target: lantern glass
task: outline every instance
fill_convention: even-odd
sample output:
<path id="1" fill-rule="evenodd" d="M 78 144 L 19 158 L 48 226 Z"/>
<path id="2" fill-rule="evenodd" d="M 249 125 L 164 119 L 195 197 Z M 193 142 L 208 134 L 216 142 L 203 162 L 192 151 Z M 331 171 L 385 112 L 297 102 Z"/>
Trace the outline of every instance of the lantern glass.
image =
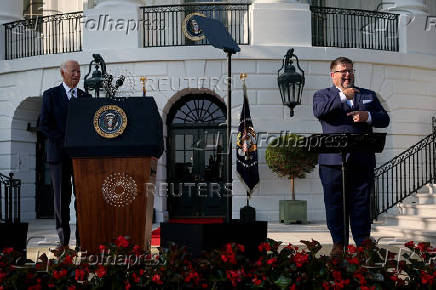
<path id="1" fill-rule="evenodd" d="M 283 105 L 290 107 L 290 115 L 293 116 L 293 110 L 295 106 L 301 104 L 301 97 L 304 86 L 305 79 L 304 76 L 304 72 L 299 65 L 298 57 L 293 53 L 293 49 L 290 49 L 285 56 L 283 60 L 283 64 L 278 73 L 278 85 L 280 92 L 282 100 Z M 292 57 L 295 57 L 297 66 L 301 73 L 297 72 L 293 64 Z"/>

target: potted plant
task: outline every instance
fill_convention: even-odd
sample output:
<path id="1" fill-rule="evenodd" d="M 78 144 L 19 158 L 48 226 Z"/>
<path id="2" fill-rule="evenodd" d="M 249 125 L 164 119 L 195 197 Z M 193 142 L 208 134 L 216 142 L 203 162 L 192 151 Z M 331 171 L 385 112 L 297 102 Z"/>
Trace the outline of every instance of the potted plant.
<path id="1" fill-rule="evenodd" d="M 288 223 L 307 223 L 307 200 L 295 200 L 295 178 L 304 178 L 306 174 L 311 172 L 317 164 L 317 153 L 308 152 L 302 138 L 303 136 L 295 134 L 285 134 L 273 139 L 266 149 L 265 159 L 269 168 L 280 177 L 286 177 L 290 180 L 291 188 L 291 200 L 280 200 L 279 203 L 280 222 Z"/>

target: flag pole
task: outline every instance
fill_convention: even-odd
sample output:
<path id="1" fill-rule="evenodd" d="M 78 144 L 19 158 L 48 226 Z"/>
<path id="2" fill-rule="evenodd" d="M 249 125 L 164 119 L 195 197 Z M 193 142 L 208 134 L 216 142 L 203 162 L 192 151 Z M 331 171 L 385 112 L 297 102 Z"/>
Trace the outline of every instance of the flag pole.
<path id="1" fill-rule="evenodd" d="M 140 80 L 142 84 L 143 97 L 147 96 L 146 95 L 146 88 L 145 84 L 147 80 L 147 78 L 143 76 L 139 78 L 141 79 Z"/>
<path id="2" fill-rule="evenodd" d="M 228 66 L 228 78 L 227 109 L 227 140 L 228 144 L 227 155 L 227 178 L 226 182 L 228 187 L 230 187 L 230 195 L 228 192 L 226 195 L 226 205 L 227 211 L 226 216 L 226 220 L 229 224 L 232 220 L 232 162 L 232 146 L 231 125 L 232 127 L 231 114 L 232 109 L 231 102 L 231 60 L 232 52 L 227 50 L 227 54 L 228 60 L 227 62 Z"/>
<path id="3" fill-rule="evenodd" d="M 245 73 L 241 73 L 240 75 L 240 79 L 241 79 L 244 90 L 245 90 L 246 85 L 245 83 L 246 77 L 247 79 L 247 74 Z M 247 207 L 249 207 L 249 203 L 250 191 L 247 190 L 246 192 L 247 196 L 246 199 L 246 203 Z M 244 97 L 245 99 L 245 94 Z"/>

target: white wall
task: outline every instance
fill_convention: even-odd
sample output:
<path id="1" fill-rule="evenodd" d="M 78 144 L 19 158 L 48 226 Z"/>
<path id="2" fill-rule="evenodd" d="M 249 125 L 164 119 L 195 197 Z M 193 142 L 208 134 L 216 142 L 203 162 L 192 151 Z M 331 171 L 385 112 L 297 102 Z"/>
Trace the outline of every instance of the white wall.
<path id="1" fill-rule="evenodd" d="M 436 57 L 354 49 L 320 48 L 296 48 L 296 52 L 306 73 L 306 81 L 302 105 L 295 108 L 295 117 L 289 118 L 289 109 L 282 106 L 277 87 L 277 70 L 288 47 L 255 47 L 243 46 L 241 53 L 234 56 L 232 66 L 235 81 L 232 102 L 232 122 L 235 131 L 238 123 L 242 100 L 242 91 L 238 73 L 244 72 L 248 73 L 247 84 L 253 122 L 257 132 L 279 133 L 282 129 L 298 133 L 318 133 L 322 131 L 312 112 L 312 96 L 316 90 L 330 86 L 330 80 L 328 74 L 330 60 L 342 55 L 349 57 L 356 62 L 357 76 L 356 85 L 375 90 L 384 101 L 392 120 L 387 130 L 388 138 L 385 150 L 378 158 L 379 163 L 389 159 L 431 132 L 431 117 L 436 115 Z M 227 66 L 224 53 L 211 47 L 182 47 L 178 48 L 134 49 L 121 51 L 115 50 L 103 50 L 99 51 L 108 63 L 108 69 L 116 76 L 127 72 L 126 85 L 134 96 L 141 96 L 139 76 L 148 76 L 148 91 L 155 99 L 161 112 L 170 107 L 177 92 L 185 88 L 209 88 L 222 98 L 226 98 L 226 87 L 223 81 L 227 71 Z M 0 62 L 0 100 L 4 102 L 0 109 L 1 123 L 0 134 L 0 158 L 3 154 L 2 170 L 18 169 L 16 157 L 10 148 L 11 122 L 17 107 L 26 97 L 42 95 L 42 91 L 59 83 L 60 78 L 57 66 L 65 59 L 73 58 L 78 60 L 82 66 L 83 76 L 87 71 L 87 65 L 91 59 L 90 51 L 72 54 L 50 55 Z M 260 191 L 255 193 L 251 203 L 256 206 L 258 218 L 273 221 L 278 219 L 278 200 L 289 197 L 289 181 L 278 178 L 266 167 L 264 156 L 264 147 L 259 150 L 261 180 Z M 308 200 L 309 216 L 310 221 L 325 219 L 321 185 L 316 170 L 305 179 L 296 181 L 297 198 Z M 236 176 L 234 176 L 234 193 L 241 195 L 234 198 L 233 217 L 239 217 L 239 207 L 245 204 L 244 192 Z M 166 202 L 164 198 L 155 198 L 155 205 L 160 221 L 166 214 Z M 157 181 L 166 181 L 165 154 L 159 162 Z M 208 81 L 197 83 L 200 76 L 215 80 L 212 87 Z M 26 178 L 25 183 L 35 182 Z M 32 153 L 28 151 L 27 155 L 31 158 Z"/>

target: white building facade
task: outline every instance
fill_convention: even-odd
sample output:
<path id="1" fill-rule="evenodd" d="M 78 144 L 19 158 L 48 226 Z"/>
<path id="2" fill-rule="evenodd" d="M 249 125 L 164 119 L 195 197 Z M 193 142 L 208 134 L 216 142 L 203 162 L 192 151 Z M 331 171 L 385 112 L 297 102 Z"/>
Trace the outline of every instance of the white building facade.
<path id="1" fill-rule="evenodd" d="M 378 165 L 389 160 L 431 132 L 431 118 L 436 115 L 436 4 L 432 0 L 354 1 L 315 1 L 320 5 L 349 10 L 346 18 L 340 18 L 347 10 L 324 12 L 325 18 L 319 20 L 308 1 L 274 0 L 252 0 L 238 15 L 237 21 L 230 22 L 237 6 L 228 5 L 224 18 L 229 21 L 227 26 L 236 29 L 232 34 L 240 44 L 241 51 L 233 56 L 232 67 L 233 87 L 231 108 L 233 129 L 236 133 L 243 97 L 239 73 L 246 73 L 249 100 L 254 127 L 258 133 L 277 135 L 284 131 L 302 134 L 321 133 L 321 127 L 312 112 L 312 96 L 317 90 L 331 86 L 329 62 L 339 56 L 347 56 L 355 62 L 356 85 L 376 91 L 391 118 L 385 150 L 378 157 Z M 147 93 L 155 99 L 164 122 L 164 134 L 167 139 L 164 155 L 159 159 L 158 184 L 169 182 L 170 166 L 174 166 L 169 157 L 169 118 L 174 107 L 190 96 L 205 96 L 225 105 L 227 90 L 225 80 L 227 73 L 226 53 L 208 45 L 192 45 L 178 29 L 162 32 L 159 25 L 167 27 L 183 26 L 183 20 L 174 13 L 163 19 L 146 13 L 142 5 L 182 5 L 181 1 L 154 1 L 142 3 L 135 0 L 101 0 L 61 5 L 62 1 L 48 1 L 46 10 L 60 10 L 63 14 L 85 9 L 76 28 L 65 28 L 66 41 L 45 38 L 58 32 L 49 28 L 31 29 L 27 26 L 18 34 L 29 39 L 45 39 L 35 44 L 28 40 L 24 46 L 14 34 L 4 37 L 7 27 L 2 27 L 0 33 L 0 171 L 4 173 L 12 172 L 22 180 L 22 218 L 27 219 L 44 216 L 44 205 L 39 196 L 49 182 L 41 150 L 42 138 L 34 129 L 40 112 L 43 91 L 61 83 L 59 65 L 66 60 L 75 59 L 81 64 L 83 80 L 93 53 L 100 53 L 108 65 L 108 71 L 116 77 L 123 74 L 128 78 L 120 93 L 135 97 L 141 96 L 140 76 L 147 76 Z M 259 145 L 259 163 L 260 183 L 251 200 L 259 220 L 278 221 L 279 200 L 290 199 L 290 180 L 277 177 L 265 163 L 265 146 Z M 295 108 L 295 117 L 289 117 L 289 109 L 282 104 L 277 84 L 277 71 L 287 50 L 293 47 L 307 78 L 301 105 Z M 322 188 L 317 169 L 295 184 L 297 199 L 307 200 L 309 221 L 325 220 Z M 24 3 L 14 0 L 5 0 L 1 2 L 0 24 L 23 20 Z M 399 14 L 397 28 L 392 34 L 383 17 L 367 22 L 359 22 L 358 13 L 351 9 L 368 9 L 368 16 L 376 10 Z M 245 190 L 233 170 L 233 218 L 239 218 L 239 209 L 246 204 Z M 161 222 L 169 218 L 167 195 L 161 194 L 155 197 L 156 220 Z M 114 21 L 98 28 L 98 21 L 106 16 Z M 78 26 L 80 31 L 76 39 L 71 37 Z M 146 16 L 150 25 L 142 25 Z M 338 37 L 333 36 L 332 31 L 338 32 Z M 83 89 L 83 81 L 78 85 Z"/>

